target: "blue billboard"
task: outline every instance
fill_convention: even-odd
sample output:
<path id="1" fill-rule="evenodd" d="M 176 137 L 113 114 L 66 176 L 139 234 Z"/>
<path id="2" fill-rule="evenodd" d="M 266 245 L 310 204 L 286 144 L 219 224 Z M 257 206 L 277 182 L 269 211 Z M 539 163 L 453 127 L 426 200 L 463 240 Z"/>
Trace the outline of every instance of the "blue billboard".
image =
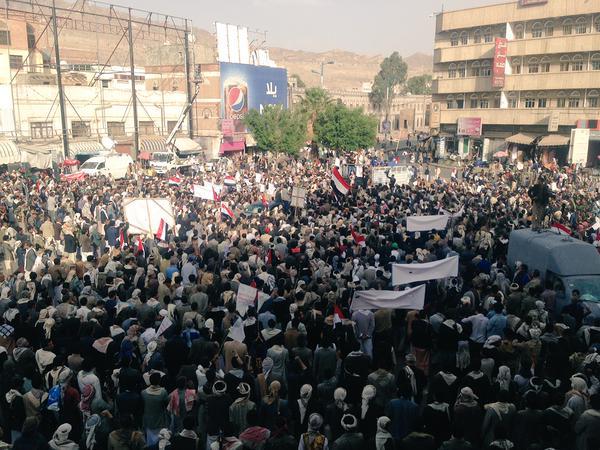
<path id="1" fill-rule="evenodd" d="M 261 111 L 267 105 L 282 105 L 287 108 L 288 97 L 287 90 L 287 73 L 286 69 L 235 63 L 220 63 L 221 118 L 233 120 L 236 132 L 244 132 L 245 128 L 242 121 L 248 110 L 253 109 Z"/>

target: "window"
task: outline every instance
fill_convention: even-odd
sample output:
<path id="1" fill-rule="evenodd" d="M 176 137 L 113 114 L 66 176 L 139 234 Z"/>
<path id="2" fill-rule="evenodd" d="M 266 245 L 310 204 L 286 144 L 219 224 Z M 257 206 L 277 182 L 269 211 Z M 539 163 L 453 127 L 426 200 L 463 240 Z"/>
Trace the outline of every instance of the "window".
<path id="1" fill-rule="evenodd" d="M 450 38 L 450 42 L 451 46 L 458 46 L 458 33 L 455 32 L 451 34 Z"/>
<path id="2" fill-rule="evenodd" d="M 563 22 L 563 35 L 571 35 L 572 33 L 572 20 L 570 19 L 565 19 Z"/>
<path id="3" fill-rule="evenodd" d="M 553 36 L 554 28 L 554 23 L 551 21 L 549 21 L 544 24 L 544 33 L 546 37 L 551 37 Z"/>
<path id="4" fill-rule="evenodd" d="M 52 122 L 30 122 L 31 136 L 32 139 L 44 139 L 53 137 L 53 127 Z"/>
<path id="5" fill-rule="evenodd" d="M 543 35 L 543 27 L 541 23 L 539 22 L 537 22 L 533 24 L 532 29 L 532 37 L 535 38 L 541 38 Z"/>
<path id="6" fill-rule="evenodd" d="M 550 66 L 551 68 L 550 60 L 548 57 L 544 57 L 541 59 L 540 66 L 540 72 L 545 73 L 551 72 L 550 71 Z"/>
<path id="7" fill-rule="evenodd" d="M 525 108 L 534 108 L 535 106 L 535 99 L 531 97 L 526 97 L 524 103 Z"/>
<path id="8" fill-rule="evenodd" d="M 125 123 L 123 122 L 113 122 L 109 121 L 108 123 L 107 121 L 107 127 L 108 135 L 112 137 L 117 136 L 124 136 L 125 134 Z"/>
<path id="9" fill-rule="evenodd" d="M 486 43 L 491 43 L 493 40 L 492 29 L 490 28 L 486 28 L 484 31 L 484 35 L 483 35 L 485 44 Z"/>
<path id="10" fill-rule="evenodd" d="M 574 71 L 582 71 L 584 67 L 583 58 L 581 55 L 576 55 L 573 57 L 573 61 L 571 66 L 571 70 Z"/>
<path id="11" fill-rule="evenodd" d="M 82 137 L 87 137 L 91 136 L 91 129 L 89 121 L 71 121 L 71 133 L 73 138 Z"/>
<path id="12" fill-rule="evenodd" d="M 109 80 L 101 80 L 101 87 L 104 88 L 108 88 L 109 86 Z"/>
<path id="13" fill-rule="evenodd" d="M 566 94 L 562 91 L 558 93 L 557 98 L 557 107 L 560 108 L 565 108 L 566 106 Z"/>
<path id="14" fill-rule="evenodd" d="M 480 76 L 480 67 L 481 65 L 479 61 L 475 61 L 472 63 L 471 76 L 476 77 Z"/>
<path id="15" fill-rule="evenodd" d="M 515 26 L 514 31 L 514 35 L 515 39 L 523 39 L 524 37 L 524 26 L 521 24 L 519 24 Z"/>
<path id="16" fill-rule="evenodd" d="M 490 61 L 485 61 L 482 63 L 481 72 L 481 76 L 486 77 L 492 76 L 491 75 L 491 65 Z"/>
<path id="17" fill-rule="evenodd" d="M 547 106 L 547 98 L 540 97 L 542 98 L 538 98 L 537 103 L 538 101 L 538 108 L 546 108 Z"/>
<path id="18" fill-rule="evenodd" d="M 457 73 L 456 68 L 456 64 L 453 63 L 449 65 L 448 74 L 449 78 L 456 78 Z"/>
<path id="19" fill-rule="evenodd" d="M 578 34 L 584 34 L 587 32 L 587 28 L 586 19 L 582 17 L 581 17 L 577 19 L 575 28 L 575 32 Z"/>
<path id="20" fill-rule="evenodd" d="M 456 104 L 455 106 L 454 96 L 448 94 L 446 102 L 447 104 L 447 109 L 455 109 Z"/>
<path id="21" fill-rule="evenodd" d="M 11 69 L 21 69 L 23 64 L 23 57 L 20 55 L 9 55 L 9 65 Z"/>
<path id="22" fill-rule="evenodd" d="M 600 33 L 600 17 L 595 18 L 594 27 L 595 31 Z"/>
<path id="23" fill-rule="evenodd" d="M 598 108 L 600 104 L 599 99 L 599 92 L 596 90 L 592 90 L 588 92 L 587 105 L 587 107 L 592 108 Z"/>
<path id="24" fill-rule="evenodd" d="M 569 71 L 570 62 L 569 57 L 565 55 L 560 58 L 560 70 L 561 72 L 565 72 Z"/>
<path id="25" fill-rule="evenodd" d="M 458 66 L 458 72 L 457 70 L 458 76 L 459 78 L 463 78 L 466 77 L 466 63 L 459 63 Z"/>
<path id="26" fill-rule="evenodd" d="M 168 133 L 171 133 L 176 126 L 178 121 L 167 121 L 167 129 Z"/>
<path id="27" fill-rule="evenodd" d="M 569 108 L 578 108 L 580 105 L 580 96 L 579 92 L 575 91 L 573 91 L 570 95 L 568 102 L 568 103 Z"/>
<path id="28" fill-rule="evenodd" d="M 533 73 L 538 73 L 539 71 L 539 62 L 537 58 L 530 58 L 528 62 L 528 73 L 532 74 Z"/>
<path id="29" fill-rule="evenodd" d="M 473 38 L 474 43 L 478 44 L 481 43 L 482 39 L 481 30 L 478 29 L 474 31 Z"/>
<path id="30" fill-rule="evenodd" d="M 594 70 L 600 70 L 600 53 L 596 53 L 598 54 L 593 54 L 591 58 L 591 69 Z"/>
<path id="31" fill-rule="evenodd" d="M 464 31 L 460 33 L 460 44 L 463 45 L 467 45 L 468 43 L 468 33 L 465 31 Z"/>
<path id="32" fill-rule="evenodd" d="M 470 108 L 472 109 L 476 109 L 478 106 L 478 98 L 476 94 L 472 94 L 470 98 Z"/>
<path id="33" fill-rule="evenodd" d="M 153 135 L 154 133 L 154 121 L 139 121 L 138 124 L 138 129 L 140 134 L 145 135 Z"/>
<path id="34" fill-rule="evenodd" d="M 463 109 L 464 107 L 464 97 L 458 97 L 456 100 L 456 107 L 459 109 Z"/>
<path id="35" fill-rule="evenodd" d="M 513 108 L 513 109 L 518 107 L 518 100 L 516 94 L 512 93 L 513 94 L 509 94 L 508 99 L 508 108 Z"/>
<path id="36" fill-rule="evenodd" d="M 512 68 L 512 73 L 515 74 L 521 74 L 521 61 L 516 59 L 514 61 L 513 59 L 511 64 Z"/>
<path id="37" fill-rule="evenodd" d="M 10 37 L 10 31 L 6 30 L 0 30 L 0 45 L 6 45 L 6 46 L 10 45 L 11 42 Z"/>
<path id="38" fill-rule="evenodd" d="M 489 103 L 488 96 L 484 94 L 484 95 L 481 96 L 479 103 L 479 107 L 482 108 L 489 108 Z"/>
<path id="39" fill-rule="evenodd" d="M 28 48 L 30 50 L 35 49 L 36 43 L 35 29 L 29 24 L 27 24 L 26 27 L 27 36 Z"/>
<path id="40" fill-rule="evenodd" d="M 499 93 L 498 93 L 494 95 L 493 104 L 493 108 L 500 108 L 501 101 L 501 97 Z"/>

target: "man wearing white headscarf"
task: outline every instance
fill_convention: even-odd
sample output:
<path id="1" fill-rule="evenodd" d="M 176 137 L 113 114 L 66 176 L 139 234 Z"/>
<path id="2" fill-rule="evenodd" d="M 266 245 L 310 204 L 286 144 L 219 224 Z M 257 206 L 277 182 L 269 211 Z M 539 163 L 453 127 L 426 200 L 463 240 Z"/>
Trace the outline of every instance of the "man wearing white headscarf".
<path id="1" fill-rule="evenodd" d="M 49 447 L 53 450 L 79 450 L 79 445 L 71 440 L 69 438 L 69 434 L 72 430 L 72 426 L 68 423 L 64 423 L 57 428 L 53 435 L 52 439 L 48 443 Z"/>

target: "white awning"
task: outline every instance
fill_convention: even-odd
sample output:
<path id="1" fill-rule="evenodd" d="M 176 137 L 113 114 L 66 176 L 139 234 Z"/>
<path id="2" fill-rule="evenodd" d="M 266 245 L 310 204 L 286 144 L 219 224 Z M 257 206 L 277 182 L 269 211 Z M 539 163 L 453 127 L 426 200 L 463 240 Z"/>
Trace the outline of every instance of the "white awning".
<path id="1" fill-rule="evenodd" d="M 95 155 L 106 150 L 100 142 L 92 140 L 88 140 L 84 141 L 69 141 L 69 151 L 72 156 L 83 155 Z"/>
<path id="2" fill-rule="evenodd" d="M 559 135 L 555 134 L 551 134 L 543 137 L 537 144 L 540 147 L 546 147 L 565 146 L 569 145 L 570 138 L 567 136 Z"/>
<path id="3" fill-rule="evenodd" d="M 154 153 L 155 152 L 161 152 L 165 151 L 166 141 L 164 137 L 160 136 L 142 136 L 139 141 L 140 145 L 139 151 L 142 152 Z"/>
<path id="4" fill-rule="evenodd" d="M 17 147 L 13 141 L 7 140 L 0 140 L 0 164 L 11 164 L 20 162 L 20 153 Z"/>
<path id="5" fill-rule="evenodd" d="M 188 153 L 199 152 L 203 149 L 199 144 L 191 139 L 184 137 L 175 138 L 174 145 L 179 151 L 183 153 Z"/>
<path id="6" fill-rule="evenodd" d="M 20 162 L 29 164 L 32 167 L 40 169 L 47 169 L 52 167 L 53 151 L 53 146 L 42 146 L 28 145 L 30 146 L 20 145 Z"/>

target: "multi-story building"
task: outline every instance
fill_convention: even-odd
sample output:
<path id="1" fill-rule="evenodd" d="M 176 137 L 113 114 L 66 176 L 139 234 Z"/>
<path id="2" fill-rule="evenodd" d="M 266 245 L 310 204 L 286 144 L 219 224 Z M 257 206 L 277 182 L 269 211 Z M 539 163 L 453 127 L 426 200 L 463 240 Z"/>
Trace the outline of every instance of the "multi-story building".
<path id="1" fill-rule="evenodd" d="M 538 151 L 547 163 L 554 158 L 564 163 L 570 160 L 570 140 L 581 142 L 581 136 L 587 137 L 589 153 L 586 148 L 588 163 L 595 161 L 600 150 L 600 134 L 588 128 L 600 128 L 595 120 L 600 119 L 600 1 L 579 2 L 571 0 L 520 0 L 513 2 L 456 11 L 445 11 L 437 15 L 434 54 L 432 125 L 445 138 L 446 148 L 453 148 L 463 155 L 473 154 L 479 149 L 479 155 L 487 159 L 499 151 L 508 151 L 513 157 Z"/>

